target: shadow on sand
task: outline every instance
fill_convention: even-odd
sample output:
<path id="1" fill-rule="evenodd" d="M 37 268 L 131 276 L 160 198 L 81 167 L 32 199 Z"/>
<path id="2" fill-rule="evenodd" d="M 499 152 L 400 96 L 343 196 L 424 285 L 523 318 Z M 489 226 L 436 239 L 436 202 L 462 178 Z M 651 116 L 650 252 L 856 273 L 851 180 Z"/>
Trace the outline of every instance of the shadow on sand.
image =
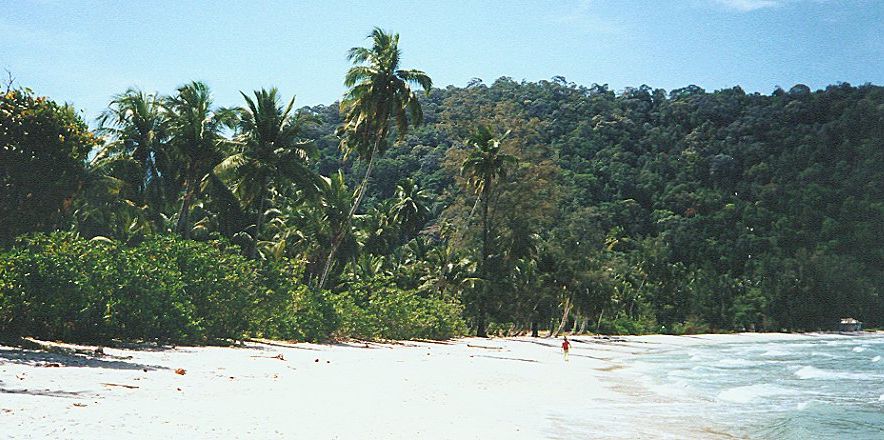
<path id="1" fill-rule="evenodd" d="M 0 388 L 0 394 L 22 394 L 36 396 L 70 398 L 74 399 L 88 397 L 94 397 L 91 395 L 84 395 L 83 392 L 76 392 L 57 390 L 41 389 L 6 389 Z"/>
<path id="2" fill-rule="evenodd" d="M 42 367 L 79 367 L 102 368 L 129 370 L 154 370 L 167 369 L 166 367 L 140 364 L 123 360 L 110 360 L 95 356 L 90 356 L 78 354 L 63 354 L 22 349 L 6 348 L 0 348 L 0 364 L 6 363 Z"/>

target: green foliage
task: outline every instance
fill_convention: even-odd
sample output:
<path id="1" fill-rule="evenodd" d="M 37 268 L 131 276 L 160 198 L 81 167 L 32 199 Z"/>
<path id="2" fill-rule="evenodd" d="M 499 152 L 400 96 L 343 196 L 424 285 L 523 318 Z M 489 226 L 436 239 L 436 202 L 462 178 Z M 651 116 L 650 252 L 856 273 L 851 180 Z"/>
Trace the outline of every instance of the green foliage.
<path id="1" fill-rule="evenodd" d="M 14 235 L 30 231 L 75 230 L 85 237 L 108 236 L 88 245 L 76 237 L 33 236 L 5 253 L 0 264 L 0 326 L 6 330 L 70 338 L 149 337 L 196 341 L 245 334 L 286 339 L 446 337 L 464 332 L 464 317 L 480 335 L 486 328 L 505 333 L 529 327 L 626 333 L 832 328 L 838 318 L 850 315 L 877 327 L 884 313 L 884 149 L 884 88 L 838 84 L 814 92 L 802 84 L 767 96 L 734 88 L 708 92 L 694 85 L 668 92 L 644 86 L 614 92 L 605 85 L 579 86 L 560 78 L 532 83 L 505 78 L 416 94 L 412 86 L 431 87 L 423 72 L 399 69 L 398 36 L 375 29 L 369 48 L 353 48 L 344 103 L 296 110 L 264 89 L 237 111 L 214 108 L 206 85 L 189 83 L 169 99 L 132 90 L 114 97 L 101 127 L 107 143 L 84 168 L 86 153 L 94 141 L 73 113 L 21 90 L 4 96 L 0 150 L 0 246 L 8 246 Z M 153 237 L 174 231 L 203 243 Z M 489 130 L 490 126 L 509 134 L 498 138 Z"/>
<path id="2" fill-rule="evenodd" d="M 114 242 L 85 240 L 66 232 L 48 235 L 36 235 L 23 240 L 0 259 L 0 330 L 10 334 L 69 340 L 105 340 L 113 338 L 195 342 L 213 339 L 241 338 L 247 330 L 252 292 L 258 291 L 258 272 L 254 262 L 249 262 L 223 242 L 201 243 L 185 241 L 171 237 L 152 238 L 131 249 Z"/>
<path id="3" fill-rule="evenodd" d="M 357 282 L 349 285 L 347 291 L 333 295 L 335 308 L 342 322 L 337 335 L 366 339 L 445 339 L 461 335 L 467 331 L 461 316 L 462 308 L 458 303 L 440 298 L 421 296 L 412 291 L 408 291 L 397 288 L 390 278 L 378 277 L 365 282 Z"/>
<path id="4" fill-rule="evenodd" d="M 73 198 L 86 178 L 85 162 L 88 152 L 99 143 L 71 106 L 58 104 L 44 97 L 36 97 L 29 89 L 19 89 L 0 94 L 0 247 L 10 244 L 16 236 L 29 232 L 49 231 L 64 225 L 63 220 L 70 214 Z"/>
<path id="5" fill-rule="evenodd" d="M 266 262 L 262 268 L 263 284 L 261 292 L 255 296 L 252 309 L 250 333 L 260 337 L 276 339 L 307 341 L 323 341 L 329 339 L 339 325 L 339 318 L 327 292 L 319 291 L 298 282 L 304 272 L 304 265 L 299 262 L 284 260 Z"/>

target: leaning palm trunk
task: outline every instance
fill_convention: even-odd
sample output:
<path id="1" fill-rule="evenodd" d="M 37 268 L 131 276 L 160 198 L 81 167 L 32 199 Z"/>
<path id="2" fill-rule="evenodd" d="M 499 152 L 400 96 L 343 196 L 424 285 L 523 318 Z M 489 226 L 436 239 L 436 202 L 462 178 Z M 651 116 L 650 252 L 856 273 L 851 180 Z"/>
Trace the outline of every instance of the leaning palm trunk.
<path id="1" fill-rule="evenodd" d="M 379 136 L 374 144 L 364 176 L 357 192 L 357 196 L 353 203 L 345 220 L 335 235 L 331 244 L 331 248 L 320 278 L 319 287 L 320 291 L 324 286 L 326 281 L 336 253 L 339 247 L 342 243 L 346 232 L 350 227 L 353 219 L 366 191 L 373 167 L 378 148 L 382 138 Z"/>
<path id="2" fill-rule="evenodd" d="M 573 305 L 569 298 L 565 298 L 563 306 L 563 314 L 560 322 L 554 334 L 556 336 L 562 333 L 564 328 L 568 322 L 568 318 L 573 307 Z"/>
<path id="3" fill-rule="evenodd" d="M 265 191 L 261 190 L 259 197 L 259 202 L 258 213 L 256 221 L 256 229 L 251 250 L 250 251 L 250 258 L 254 260 L 257 256 L 257 250 L 264 218 Z"/>
<path id="4" fill-rule="evenodd" d="M 184 186 L 186 186 L 185 193 L 179 213 L 178 222 L 175 229 L 181 234 L 184 239 L 189 239 L 190 233 L 190 229 L 188 228 L 190 207 L 196 194 L 195 185 L 192 179 L 188 179 Z"/>

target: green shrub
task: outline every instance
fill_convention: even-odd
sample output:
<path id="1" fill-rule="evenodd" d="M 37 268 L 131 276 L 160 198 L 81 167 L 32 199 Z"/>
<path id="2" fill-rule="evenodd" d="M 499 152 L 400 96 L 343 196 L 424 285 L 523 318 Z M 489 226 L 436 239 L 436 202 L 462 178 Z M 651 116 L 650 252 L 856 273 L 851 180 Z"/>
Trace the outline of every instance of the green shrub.
<path id="1" fill-rule="evenodd" d="M 636 319 L 631 319 L 627 317 L 618 317 L 615 319 L 603 319 L 599 328 L 599 333 L 603 334 L 626 335 L 637 335 L 653 333 L 658 333 L 661 328 L 651 316 L 643 316 Z"/>
<path id="2" fill-rule="evenodd" d="M 707 323 L 694 319 L 688 319 L 687 321 L 680 323 L 674 323 L 668 333 L 677 335 L 711 333 L 711 328 Z"/>
<path id="3" fill-rule="evenodd" d="M 336 335 L 340 337 L 351 337 L 365 339 L 445 339 L 464 334 L 467 328 L 462 318 L 462 308 L 460 304 L 436 298 L 420 296 L 416 292 L 403 290 L 396 287 L 390 279 L 382 278 L 363 283 L 352 283 L 347 291 L 333 295 L 332 301 L 341 322 Z"/>
<path id="4" fill-rule="evenodd" d="M 333 336 L 369 339 L 445 339 L 465 333 L 461 304 L 397 288 L 391 278 L 381 277 L 353 284 L 346 292 L 333 294 L 312 289 L 298 282 L 303 275 L 303 265 L 288 260 L 261 264 L 241 256 L 239 249 L 224 241 L 194 242 L 171 236 L 149 237 L 133 248 L 108 240 L 86 240 L 68 232 L 22 238 L 15 247 L 0 257 L 0 330 L 2 334 L 74 341 L 103 341 L 115 339 L 200 343 L 221 339 L 240 339 L 246 335 L 319 342 Z"/>
<path id="5" fill-rule="evenodd" d="M 146 267 L 173 267 L 179 272 L 184 294 L 174 300 L 174 307 L 182 308 L 181 312 L 187 312 L 191 318 L 190 324 L 200 338 L 240 339 L 248 328 L 252 301 L 261 287 L 258 265 L 240 255 L 239 250 L 222 241 L 194 242 L 167 236 L 151 238 L 130 251 L 137 255 L 132 258 L 146 258 L 150 260 Z M 169 292 L 179 293 L 175 289 Z"/>
<path id="6" fill-rule="evenodd" d="M 274 339 L 309 341 L 321 341 L 329 339 L 338 326 L 338 316 L 326 292 L 318 292 L 298 282 L 302 278 L 304 267 L 302 263 L 287 260 L 266 262 L 261 269 L 263 283 L 259 293 L 253 300 L 250 332 L 256 336 Z"/>
<path id="7" fill-rule="evenodd" d="M 20 241 L 17 247 L 0 256 L 0 332 L 9 335 L 28 335 L 44 338 L 76 340 L 103 333 L 103 289 L 95 284 L 86 268 L 115 266 L 113 252 L 103 252 L 70 234 L 53 234 L 52 236 L 38 235 Z"/>
<path id="8" fill-rule="evenodd" d="M 69 233 L 55 233 L 47 235 L 36 235 L 20 240 L 14 248 L 0 257 L 0 330 L 6 334 L 78 341 L 91 341 L 117 338 L 193 342 L 225 338 L 241 338 L 247 329 L 252 296 L 259 290 L 259 275 L 255 263 L 247 260 L 223 242 L 198 243 L 171 237 L 150 238 L 134 248 L 127 248 L 113 242 L 85 240 Z"/>

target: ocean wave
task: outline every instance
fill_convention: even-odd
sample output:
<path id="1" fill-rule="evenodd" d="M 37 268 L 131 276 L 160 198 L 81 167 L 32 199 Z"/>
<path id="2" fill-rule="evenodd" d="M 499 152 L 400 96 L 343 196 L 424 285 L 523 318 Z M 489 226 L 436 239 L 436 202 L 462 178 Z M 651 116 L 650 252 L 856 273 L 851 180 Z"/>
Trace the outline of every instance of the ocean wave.
<path id="1" fill-rule="evenodd" d="M 796 409 L 800 411 L 802 411 L 808 407 L 811 403 L 815 404 L 815 405 L 821 402 L 820 400 L 814 399 L 810 399 L 805 401 L 799 402 L 796 405 Z"/>
<path id="2" fill-rule="evenodd" d="M 833 380 L 834 379 L 862 380 L 874 379 L 876 377 L 868 374 L 836 371 L 824 370 L 809 366 L 803 366 L 793 373 L 794 375 L 803 380 L 808 379 Z"/>
<path id="3" fill-rule="evenodd" d="M 856 353 L 862 352 L 866 350 L 866 348 L 864 347 L 858 346 L 860 347 L 855 347 L 851 350 L 854 352 L 858 352 Z"/>
<path id="4" fill-rule="evenodd" d="M 718 395 L 718 399 L 738 403 L 749 403 L 757 399 L 762 398 L 780 395 L 784 395 L 795 394 L 795 391 L 767 383 L 735 387 L 721 391 Z"/>
<path id="5" fill-rule="evenodd" d="M 761 354 L 761 356 L 770 357 L 775 357 L 788 356 L 792 354 L 792 353 L 780 350 L 776 350 L 774 349 L 772 350 L 768 350 Z"/>
<path id="6" fill-rule="evenodd" d="M 881 356 L 879 354 L 871 359 L 871 362 L 877 362 L 881 360 Z"/>
<path id="7" fill-rule="evenodd" d="M 830 353 L 814 351 L 810 353 L 811 356 L 824 357 L 832 359 L 842 357 Z"/>
<path id="8" fill-rule="evenodd" d="M 721 359 L 715 363 L 716 366 L 725 367 L 748 367 L 760 365 L 765 362 L 759 361 L 753 361 L 741 358 L 724 358 L 726 359 Z"/>

